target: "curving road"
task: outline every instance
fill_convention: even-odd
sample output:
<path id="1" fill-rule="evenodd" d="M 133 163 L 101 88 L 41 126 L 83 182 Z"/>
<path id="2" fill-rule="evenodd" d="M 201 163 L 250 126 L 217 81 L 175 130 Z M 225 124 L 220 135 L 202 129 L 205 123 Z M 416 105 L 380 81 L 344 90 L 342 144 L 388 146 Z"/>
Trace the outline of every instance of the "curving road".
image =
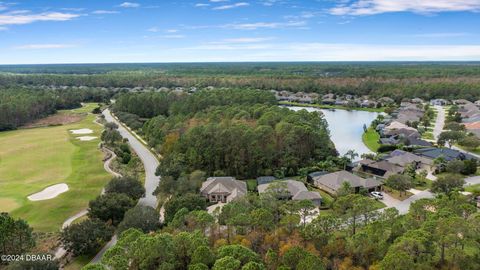
<path id="1" fill-rule="evenodd" d="M 158 159 L 155 156 L 144 144 L 120 123 L 117 119 L 113 117 L 108 108 L 102 112 L 107 122 L 114 122 L 119 126 L 118 129 L 122 137 L 128 139 L 129 143 L 132 148 L 143 162 L 146 176 L 145 181 L 146 196 L 139 201 L 139 204 L 150 206 L 156 208 L 158 202 L 156 196 L 153 195 L 153 193 L 159 184 L 160 179 L 161 178 L 155 175 L 156 168 L 158 167 L 159 163 Z"/>
<path id="2" fill-rule="evenodd" d="M 145 197 L 139 200 L 138 204 L 156 208 L 158 203 L 156 196 L 153 193 L 159 184 L 160 178 L 154 174 L 159 164 L 158 160 L 152 152 L 136 137 L 115 118 L 108 109 L 107 109 L 102 112 L 107 122 L 112 122 L 117 124 L 120 135 L 128 140 L 131 147 L 136 153 L 144 165 L 145 173 L 145 187 L 146 193 Z M 108 249 L 116 244 L 117 240 L 117 235 L 114 235 L 111 240 L 107 243 L 93 259 L 90 263 L 98 263 Z"/>

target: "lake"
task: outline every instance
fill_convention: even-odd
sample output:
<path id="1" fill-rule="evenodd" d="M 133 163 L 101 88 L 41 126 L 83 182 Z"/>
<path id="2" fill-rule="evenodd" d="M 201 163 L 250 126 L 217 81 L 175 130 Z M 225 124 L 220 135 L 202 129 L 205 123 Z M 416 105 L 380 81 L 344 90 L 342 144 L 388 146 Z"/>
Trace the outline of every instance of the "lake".
<path id="1" fill-rule="evenodd" d="M 321 111 L 324 115 L 328 123 L 331 137 L 331 139 L 340 155 L 344 154 L 349 150 L 354 150 L 360 156 L 365 153 L 372 153 L 364 144 L 362 140 L 362 135 L 364 132 L 363 127 L 364 125 L 369 126 L 373 120 L 375 120 L 380 113 L 375 112 L 338 110 L 331 111 L 333 110 L 320 109 L 312 107 L 300 107 L 290 106 L 289 109 L 296 111 L 304 109 L 310 112 L 317 111 Z"/>

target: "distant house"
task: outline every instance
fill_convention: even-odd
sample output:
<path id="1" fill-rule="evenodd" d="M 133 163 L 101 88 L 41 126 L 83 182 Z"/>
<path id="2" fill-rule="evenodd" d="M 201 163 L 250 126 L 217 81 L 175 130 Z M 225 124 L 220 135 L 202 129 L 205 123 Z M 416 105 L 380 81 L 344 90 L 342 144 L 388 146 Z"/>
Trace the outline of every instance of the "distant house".
<path id="1" fill-rule="evenodd" d="M 322 104 L 329 105 L 334 105 L 336 101 L 335 99 L 322 99 Z"/>
<path id="2" fill-rule="evenodd" d="M 393 98 L 387 97 L 383 97 L 379 99 L 378 98 L 378 102 L 380 102 L 383 106 L 395 103 L 395 100 L 391 99 Z"/>
<path id="3" fill-rule="evenodd" d="M 414 165 L 416 169 L 423 169 L 428 171 L 432 170 L 434 165 L 433 160 L 412 153 L 401 150 L 396 150 L 391 153 L 389 157 L 385 159 L 387 161 L 393 164 L 395 164 L 405 168 L 406 166 L 410 165 Z"/>
<path id="4" fill-rule="evenodd" d="M 309 173 L 307 176 L 307 182 L 311 184 L 315 183 L 314 182 L 314 179 L 317 177 L 319 177 L 330 173 L 327 171 L 317 171 L 315 172 Z"/>
<path id="5" fill-rule="evenodd" d="M 262 177 L 257 177 L 256 182 L 257 180 L 257 185 L 267 184 L 272 182 L 276 180 L 277 180 L 277 178 L 273 176 L 260 176 Z"/>
<path id="6" fill-rule="evenodd" d="M 403 123 L 397 122 L 399 121 L 394 121 L 384 128 L 382 134 L 380 135 L 387 136 L 394 136 L 401 135 L 407 138 L 421 138 L 420 134 L 417 129 L 408 126 Z"/>
<path id="7" fill-rule="evenodd" d="M 417 104 L 421 104 L 425 101 L 423 99 L 419 98 L 415 98 L 410 101 L 413 103 Z"/>
<path id="8" fill-rule="evenodd" d="M 280 185 L 276 188 L 282 188 L 286 189 L 278 192 L 285 195 L 286 196 L 280 199 L 303 200 L 308 200 L 312 201 L 315 205 L 320 206 L 321 204 L 322 198 L 318 192 L 313 192 L 308 190 L 305 185 L 301 182 L 293 180 L 284 180 L 280 181 L 276 181 L 275 184 Z M 269 190 L 273 188 L 271 185 L 275 183 L 266 183 L 268 184 L 262 184 L 257 187 L 259 194 L 265 193 L 269 191 Z"/>
<path id="9" fill-rule="evenodd" d="M 442 158 L 447 161 L 458 160 L 475 159 L 477 158 L 469 154 L 461 152 L 457 150 L 446 148 L 435 148 L 431 147 L 433 148 L 427 148 L 415 150 L 414 153 L 420 156 L 422 156 L 434 160 L 432 159 Z"/>
<path id="10" fill-rule="evenodd" d="M 245 182 L 237 180 L 233 177 L 209 177 L 202 185 L 200 191 L 201 195 L 208 199 L 211 202 L 220 202 L 225 203 L 242 197 L 247 194 L 247 186 Z"/>
<path id="11" fill-rule="evenodd" d="M 436 106 L 444 106 L 448 104 L 448 103 L 449 102 L 444 99 L 432 99 L 431 101 L 430 99 L 430 104 Z"/>
<path id="12" fill-rule="evenodd" d="M 370 100 L 363 100 L 360 105 L 362 107 L 367 108 L 371 108 L 376 106 L 378 104 L 374 101 Z"/>
<path id="13" fill-rule="evenodd" d="M 392 175 L 398 174 L 402 174 L 404 172 L 405 168 L 399 165 L 390 162 L 385 160 L 378 161 L 368 160 L 370 159 L 365 159 L 358 162 L 359 166 L 357 169 L 357 171 L 374 175 L 385 179 Z"/>
<path id="14" fill-rule="evenodd" d="M 366 179 L 358 176 L 346 171 L 339 171 L 337 172 L 331 173 L 317 176 L 313 178 L 314 185 L 323 190 L 331 194 L 336 194 L 339 190 L 344 184 L 344 183 L 348 183 L 355 191 L 357 193 L 363 188 L 369 191 L 381 190 L 382 183 L 379 181 L 372 178 Z"/>

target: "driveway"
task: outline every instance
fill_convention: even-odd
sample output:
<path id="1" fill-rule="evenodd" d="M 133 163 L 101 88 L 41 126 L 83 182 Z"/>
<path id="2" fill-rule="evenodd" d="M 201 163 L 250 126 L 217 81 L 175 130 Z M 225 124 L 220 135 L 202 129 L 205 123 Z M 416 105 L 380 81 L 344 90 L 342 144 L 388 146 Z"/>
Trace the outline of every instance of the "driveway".
<path id="1" fill-rule="evenodd" d="M 466 187 L 472 185 L 480 184 L 480 176 L 474 176 L 466 178 L 465 177 L 465 182 L 464 187 Z"/>
<path id="2" fill-rule="evenodd" d="M 414 202 L 420 199 L 427 198 L 434 198 L 434 194 L 427 190 L 423 191 L 421 191 L 416 194 L 415 194 L 396 205 L 394 207 L 398 210 L 400 215 L 406 214 L 408 213 L 410 205 Z"/>
<path id="3" fill-rule="evenodd" d="M 439 136 L 442 132 L 444 127 L 445 121 L 445 109 L 441 106 L 440 106 L 437 105 L 433 107 L 438 111 L 437 116 L 433 130 L 433 132 L 434 140 L 437 141 Z"/>
<path id="4" fill-rule="evenodd" d="M 384 198 L 380 201 L 383 203 L 387 206 L 387 208 L 395 207 L 397 205 L 401 203 L 401 201 L 397 199 L 396 199 L 387 193 L 386 192 L 382 192 Z"/>

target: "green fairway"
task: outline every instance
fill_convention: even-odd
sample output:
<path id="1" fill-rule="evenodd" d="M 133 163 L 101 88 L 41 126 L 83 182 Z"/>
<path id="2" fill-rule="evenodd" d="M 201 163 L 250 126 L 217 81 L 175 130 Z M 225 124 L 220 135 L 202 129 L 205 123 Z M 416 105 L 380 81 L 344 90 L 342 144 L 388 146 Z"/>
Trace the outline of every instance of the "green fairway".
<path id="1" fill-rule="evenodd" d="M 380 146 L 379 142 L 380 136 L 372 127 L 368 128 L 366 132 L 362 135 L 362 139 L 364 143 L 371 151 L 376 152 L 377 152 Z"/>
<path id="2" fill-rule="evenodd" d="M 102 159 L 103 155 L 98 148 L 99 139 L 102 127 L 94 123 L 95 116 L 90 114 L 80 121 L 69 125 L 41 128 L 25 129 L 0 133 L 0 212 L 5 211 L 10 212 L 13 216 L 25 219 L 35 230 L 44 231 L 56 231 L 67 218 L 86 208 L 89 201 L 98 195 L 110 177 L 103 167 Z M 42 191 L 46 187 L 64 182 L 69 186 L 69 190 L 52 199 L 40 201 L 31 201 L 27 199 L 28 195 Z M 85 128 L 93 130 L 94 134 L 80 135 L 74 135 L 68 130 Z M 75 138 L 81 136 L 94 136 L 99 138 L 91 141 L 81 141 Z M 85 111 L 84 107 L 78 111 Z M 89 103 L 87 107 L 93 107 Z"/>

